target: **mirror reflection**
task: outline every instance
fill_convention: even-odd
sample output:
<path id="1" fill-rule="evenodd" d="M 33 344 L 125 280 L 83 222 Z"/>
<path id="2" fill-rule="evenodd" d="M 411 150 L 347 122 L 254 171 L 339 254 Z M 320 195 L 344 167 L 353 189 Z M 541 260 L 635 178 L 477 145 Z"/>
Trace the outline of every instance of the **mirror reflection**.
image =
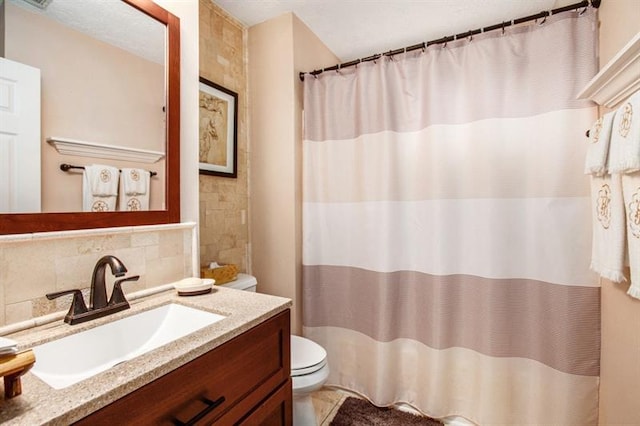
<path id="1" fill-rule="evenodd" d="M 0 103 L 29 102 L 14 97 L 28 93 L 41 102 L 24 117 L 20 117 L 15 124 L 5 117 L 0 117 L 0 126 L 13 126 L 9 131 L 0 129 L 0 181 L 7 182 L 0 190 L 0 212 L 87 212 L 87 188 L 83 188 L 84 173 L 92 173 L 92 167 L 61 170 L 62 163 L 82 167 L 97 164 L 109 166 L 116 170 L 139 169 L 155 173 L 149 180 L 147 194 L 149 210 L 165 210 L 166 98 L 166 77 L 165 62 L 166 42 L 165 25 L 120 0 L 10 0 L 5 2 L 5 56 L 9 61 L 3 62 L 0 73 L 24 76 L 36 73 L 37 77 L 30 82 L 15 78 L 16 84 L 25 84 L 34 90 L 17 90 L 0 85 Z M 10 81 L 12 76 L 0 75 L 0 81 Z M 40 3 L 44 10 L 29 3 Z M 40 92 L 33 95 L 38 82 Z M 144 186 L 138 185 L 137 190 L 144 192 Z M 118 198 L 124 192 L 120 184 Z"/>

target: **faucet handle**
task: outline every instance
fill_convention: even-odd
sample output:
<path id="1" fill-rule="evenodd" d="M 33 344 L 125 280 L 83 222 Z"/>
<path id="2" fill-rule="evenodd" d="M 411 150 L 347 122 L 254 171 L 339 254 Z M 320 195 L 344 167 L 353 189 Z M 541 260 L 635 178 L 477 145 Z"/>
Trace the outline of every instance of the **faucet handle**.
<path id="1" fill-rule="evenodd" d="M 69 294 L 73 294 L 73 299 L 70 307 L 68 312 L 65 317 L 64 321 L 71 324 L 71 322 L 75 316 L 89 312 L 86 305 L 81 291 L 77 289 L 72 290 L 68 290 L 46 294 L 47 299 L 52 300 L 61 296 Z"/>
<path id="2" fill-rule="evenodd" d="M 107 305 L 114 305 L 122 303 L 128 303 L 121 287 L 122 283 L 129 281 L 136 281 L 141 277 L 139 275 L 123 278 L 115 281 L 112 292 L 111 297 Z"/>

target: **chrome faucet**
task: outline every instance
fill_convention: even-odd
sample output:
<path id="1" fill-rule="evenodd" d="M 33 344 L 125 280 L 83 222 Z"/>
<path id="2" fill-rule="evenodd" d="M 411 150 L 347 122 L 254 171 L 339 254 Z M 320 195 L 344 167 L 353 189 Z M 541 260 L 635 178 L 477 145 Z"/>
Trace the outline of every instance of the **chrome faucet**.
<path id="1" fill-rule="evenodd" d="M 121 287 L 123 282 L 132 281 L 138 281 L 139 275 L 129 277 L 116 280 L 113 287 L 111 298 L 107 302 L 107 297 L 105 281 L 106 266 L 109 265 L 113 274 L 117 277 L 123 276 L 128 270 L 116 256 L 108 255 L 99 259 L 94 268 L 91 284 L 90 293 L 90 304 L 88 308 L 81 291 L 77 289 L 45 294 L 49 300 L 68 294 L 73 294 L 73 299 L 69 310 L 65 317 L 64 321 L 72 325 L 118 312 L 129 308 L 130 306 L 126 299 Z"/>

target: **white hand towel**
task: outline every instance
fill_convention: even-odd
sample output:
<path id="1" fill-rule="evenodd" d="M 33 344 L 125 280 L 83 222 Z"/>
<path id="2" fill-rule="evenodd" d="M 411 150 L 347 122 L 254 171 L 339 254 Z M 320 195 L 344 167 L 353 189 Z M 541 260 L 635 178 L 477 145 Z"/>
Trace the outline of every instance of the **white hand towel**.
<path id="1" fill-rule="evenodd" d="M 625 240 L 626 236 L 625 229 L 625 213 L 620 175 L 607 175 L 600 177 L 592 176 L 591 180 L 593 228 L 593 236 L 591 269 L 614 282 L 621 282 L 625 280 L 624 272 L 626 248 Z"/>
<path id="2" fill-rule="evenodd" d="M 5 350 L 15 348 L 17 347 L 17 342 L 11 339 L 3 337 L 0 337 L 0 350 Z"/>
<path id="3" fill-rule="evenodd" d="M 626 102 L 617 110 L 613 125 L 611 137 L 609 157 L 609 173 L 632 173 L 640 170 L 640 91 L 638 91 Z"/>
<path id="4" fill-rule="evenodd" d="M 118 190 L 119 170 L 115 167 L 103 165 L 93 165 L 85 166 L 85 175 L 88 178 L 92 195 L 97 196 L 117 196 Z"/>
<path id="5" fill-rule="evenodd" d="M 0 337 L 0 356 L 11 355 L 17 353 L 17 342 L 11 339 Z"/>
<path id="6" fill-rule="evenodd" d="M 83 177 L 83 211 L 88 212 L 94 212 L 115 211 L 119 177 L 119 170 L 115 167 L 100 165 L 85 166 Z"/>
<path id="7" fill-rule="evenodd" d="M 594 174 L 597 176 L 601 176 L 607 173 L 607 169 L 608 157 L 610 145 L 611 133 L 615 112 L 610 112 L 597 120 L 589 131 L 589 145 L 587 149 L 585 168 L 585 174 Z"/>
<path id="8" fill-rule="evenodd" d="M 125 169 L 122 170 L 122 176 L 120 180 L 119 211 L 140 211 L 149 210 L 149 196 L 150 172 L 142 169 Z"/>
<path id="9" fill-rule="evenodd" d="M 626 174 L 622 176 L 622 186 L 626 210 L 628 253 L 630 270 L 630 278 L 631 284 L 628 293 L 632 297 L 640 299 L 640 171 L 632 174 Z"/>
<path id="10" fill-rule="evenodd" d="M 149 189 L 150 176 L 150 172 L 146 170 L 137 168 L 123 168 L 121 178 L 123 182 L 123 187 L 125 195 L 140 195 L 147 194 Z"/>

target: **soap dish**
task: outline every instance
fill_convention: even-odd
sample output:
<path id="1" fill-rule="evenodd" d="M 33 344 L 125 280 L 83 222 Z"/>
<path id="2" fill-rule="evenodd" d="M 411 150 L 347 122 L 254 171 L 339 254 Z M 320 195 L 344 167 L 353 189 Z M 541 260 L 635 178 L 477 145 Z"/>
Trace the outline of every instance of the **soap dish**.
<path id="1" fill-rule="evenodd" d="M 203 279 L 192 277 L 194 278 L 186 278 L 176 283 L 174 287 L 177 291 L 178 295 L 183 296 L 192 296 L 206 294 L 212 292 L 212 287 L 216 280 L 210 279 Z"/>

